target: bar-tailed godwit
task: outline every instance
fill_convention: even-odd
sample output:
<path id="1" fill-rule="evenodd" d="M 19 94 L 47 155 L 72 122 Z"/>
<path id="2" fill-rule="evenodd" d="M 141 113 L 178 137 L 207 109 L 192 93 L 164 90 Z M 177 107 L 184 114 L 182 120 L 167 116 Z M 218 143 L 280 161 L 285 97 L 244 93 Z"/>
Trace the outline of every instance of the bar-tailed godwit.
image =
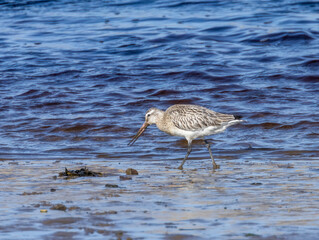
<path id="1" fill-rule="evenodd" d="M 132 145 L 139 138 L 149 125 L 156 124 L 157 128 L 166 133 L 175 136 L 185 137 L 188 143 L 188 150 L 186 155 L 178 169 L 182 170 L 184 164 L 192 150 L 192 141 L 197 138 L 203 138 L 212 160 L 214 170 L 220 167 L 215 163 L 209 142 L 203 137 L 223 132 L 229 126 L 242 122 L 241 117 L 228 114 L 219 113 L 198 105 L 176 104 L 168 108 L 165 112 L 156 108 L 150 108 L 145 115 L 145 122 L 129 143 L 128 145 Z"/>

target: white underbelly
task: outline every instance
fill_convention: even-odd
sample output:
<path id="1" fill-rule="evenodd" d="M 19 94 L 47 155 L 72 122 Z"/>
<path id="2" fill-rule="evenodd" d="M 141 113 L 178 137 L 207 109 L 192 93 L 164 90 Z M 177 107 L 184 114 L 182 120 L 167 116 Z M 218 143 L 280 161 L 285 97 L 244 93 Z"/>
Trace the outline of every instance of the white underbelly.
<path id="1" fill-rule="evenodd" d="M 224 131 L 230 126 L 240 122 L 240 120 L 235 120 L 228 123 L 228 124 L 217 127 L 212 126 L 205 128 L 191 131 L 179 129 L 177 128 L 172 129 L 172 131 L 168 132 L 166 133 L 168 133 L 175 136 L 185 137 L 188 140 L 192 140 L 198 138 L 203 138 L 203 137 L 211 135 L 220 133 Z"/>

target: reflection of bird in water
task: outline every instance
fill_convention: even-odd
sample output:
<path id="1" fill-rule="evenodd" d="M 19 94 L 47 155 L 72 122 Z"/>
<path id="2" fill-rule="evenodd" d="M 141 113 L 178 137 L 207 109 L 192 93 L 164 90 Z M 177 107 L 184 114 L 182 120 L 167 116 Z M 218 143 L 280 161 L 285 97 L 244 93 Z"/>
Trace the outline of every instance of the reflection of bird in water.
<path id="1" fill-rule="evenodd" d="M 214 169 L 220 168 L 215 162 L 211 151 L 210 144 L 204 138 L 206 136 L 222 132 L 229 126 L 242 122 L 241 117 L 228 114 L 219 113 L 197 105 L 176 104 L 169 107 L 165 112 L 156 108 L 150 108 L 146 113 L 144 123 L 137 133 L 128 144 L 131 145 L 137 140 L 149 125 L 154 124 L 161 130 L 171 135 L 185 137 L 188 142 L 188 151 L 183 161 L 177 169 L 183 169 L 183 165 L 187 159 L 192 149 L 192 141 L 197 138 L 202 138 L 205 142 L 211 157 Z"/>

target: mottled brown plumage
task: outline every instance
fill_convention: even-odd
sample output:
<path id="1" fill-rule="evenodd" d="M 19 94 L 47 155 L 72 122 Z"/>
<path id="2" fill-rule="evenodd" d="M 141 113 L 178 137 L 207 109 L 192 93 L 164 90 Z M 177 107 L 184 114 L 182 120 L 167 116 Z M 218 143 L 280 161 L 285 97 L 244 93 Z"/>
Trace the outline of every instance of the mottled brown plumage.
<path id="1" fill-rule="evenodd" d="M 141 135 L 149 125 L 154 124 L 161 130 L 171 135 L 185 137 L 188 142 L 188 151 L 182 163 L 179 167 L 179 169 L 183 169 L 183 165 L 187 159 L 191 151 L 192 141 L 197 138 L 203 138 L 205 142 L 210 154 L 213 163 L 214 169 L 219 168 L 215 162 L 208 142 L 204 138 L 206 136 L 222 132 L 228 127 L 243 121 L 234 115 L 219 113 L 197 105 L 177 104 L 168 108 L 165 112 L 156 108 L 151 108 L 146 112 L 144 124 L 130 142 L 129 145 L 134 143 Z"/>
<path id="2" fill-rule="evenodd" d="M 206 128 L 210 126 L 218 127 L 225 123 L 235 120 L 235 116 L 231 115 L 219 113 L 203 107 L 195 105 L 174 105 L 165 110 L 165 115 L 168 115 L 175 126 L 183 130 L 190 131 L 194 131 Z"/>

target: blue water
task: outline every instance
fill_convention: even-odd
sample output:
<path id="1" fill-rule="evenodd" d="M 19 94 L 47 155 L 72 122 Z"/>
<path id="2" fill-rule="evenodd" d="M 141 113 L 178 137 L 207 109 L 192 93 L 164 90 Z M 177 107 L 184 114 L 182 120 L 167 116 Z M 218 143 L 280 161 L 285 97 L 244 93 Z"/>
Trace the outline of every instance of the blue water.
<path id="1" fill-rule="evenodd" d="M 220 112 L 243 115 L 248 122 L 229 131 L 225 134 L 212 137 L 216 140 L 215 153 L 220 154 L 227 149 L 238 150 L 257 148 L 269 148 L 276 157 L 285 157 L 278 155 L 282 151 L 298 151 L 298 157 L 318 156 L 318 113 L 319 51 L 318 2 L 310 1 L 156 1 L 5 1 L 1 3 L 0 13 L 0 89 L 1 93 L 0 114 L 0 147 L 2 158 L 22 158 L 27 154 L 44 158 L 84 156 L 94 157 L 103 155 L 109 158 L 143 156 L 147 154 L 153 158 L 181 158 L 175 138 L 169 137 L 153 128 L 131 149 L 126 144 L 142 123 L 145 111 L 150 107 L 154 106 L 164 109 L 175 103 L 189 103 L 202 105 Z"/>

